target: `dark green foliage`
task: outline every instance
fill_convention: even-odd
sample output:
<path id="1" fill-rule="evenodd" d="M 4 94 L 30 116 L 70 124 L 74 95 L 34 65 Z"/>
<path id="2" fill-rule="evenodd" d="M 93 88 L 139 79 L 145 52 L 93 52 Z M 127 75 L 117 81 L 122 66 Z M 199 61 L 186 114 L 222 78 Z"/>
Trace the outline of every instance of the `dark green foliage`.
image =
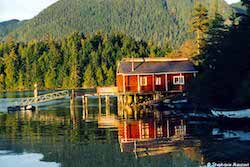
<path id="1" fill-rule="evenodd" d="M 191 30 L 195 33 L 196 37 L 197 50 L 197 54 L 200 54 L 200 50 L 203 44 L 204 39 L 204 35 L 207 31 L 208 29 L 209 19 L 208 15 L 208 11 L 205 6 L 201 5 L 203 4 L 199 4 L 196 6 L 195 7 L 192 15 L 193 17 L 191 21 Z"/>
<path id="2" fill-rule="evenodd" d="M 45 38 L 48 33 L 53 35 L 57 39 L 67 36 L 73 32 L 77 31 L 85 34 L 102 30 L 106 33 L 117 32 L 122 32 L 138 40 L 151 40 L 162 45 L 167 38 L 174 46 L 180 44 L 191 36 L 188 32 L 189 30 L 189 22 L 191 18 L 191 12 L 196 2 L 192 0 L 177 1 L 175 0 L 104 0 L 61 0 L 43 11 L 36 17 L 26 22 L 8 35 L 19 41 L 28 41 L 34 39 L 40 40 L 40 39 Z M 214 13 L 216 6 L 223 15 L 228 16 L 231 12 L 231 10 L 224 0 L 198 0 L 197 2 L 204 4 L 210 12 L 211 16 Z"/>
<path id="3" fill-rule="evenodd" d="M 245 6 L 248 14 L 250 14 L 250 1 L 248 0 L 241 0 L 243 5 Z"/>
<path id="4" fill-rule="evenodd" d="M 0 41 L 8 34 L 13 30 L 17 28 L 17 27 L 21 25 L 20 21 L 18 20 L 8 20 L 10 21 L 1 22 L 0 25 Z"/>
<path id="5" fill-rule="evenodd" d="M 171 48 L 167 45 L 160 47 L 151 42 L 149 46 L 145 41 L 137 41 L 121 33 L 113 33 L 110 35 L 100 32 L 86 36 L 78 33 L 74 33 L 66 38 L 58 41 L 53 40 L 51 36 L 47 36 L 46 40 L 38 42 L 36 41 L 31 41 L 27 43 L 15 43 L 11 41 L 0 43 L 0 90 L 15 90 L 32 89 L 34 84 L 37 83 L 40 88 L 52 89 L 59 88 L 67 88 L 90 87 L 108 85 L 115 85 L 116 70 L 118 61 L 125 57 L 146 57 L 152 54 L 157 57 L 165 55 L 171 51 Z"/>
<path id="6" fill-rule="evenodd" d="M 250 105 L 249 99 L 250 95 L 250 82 L 249 78 L 250 74 L 250 54 L 249 50 L 250 46 L 250 18 L 247 16 L 242 17 L 239 24 L 234 25 L 228 29 L 223 23 L 224 21 L 221 16 L 217 14 L 216 18 L 209 24 L 211 25 L 207 35 L 207 41 L 202 53 L 198 58 L 201 64 L 200 65 L 201 70 L 198 78 L 193 86 L 193 97 L 196 102 L 202 104 L 200 105 L 205 105 L 221 107 L 225 106 L 238 107 L 249 107 Z"/>
<path id="7" fill-rule="evenodd" d="M 245 14 L 247 9 L 246 8 L 246 7 L 242 5 L 242 2 L 237 2 L 239 3 L 235 3 L 231 5 L 233 9 L 234 9 L 236 13 L 241 13 Z"/>

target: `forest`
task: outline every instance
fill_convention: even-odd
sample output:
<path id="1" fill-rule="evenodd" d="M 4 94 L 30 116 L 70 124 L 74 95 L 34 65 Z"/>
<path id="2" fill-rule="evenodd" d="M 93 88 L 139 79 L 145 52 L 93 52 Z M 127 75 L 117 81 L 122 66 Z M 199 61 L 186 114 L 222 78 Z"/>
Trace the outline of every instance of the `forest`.
<path id="1" fill-rule="evenodd" d="M 40 89 L 61 89 L 82 87 L 87 88 L 106 85 L 115 85 L 115 79 L 116 69 L 118 61 L 125 57 L 145 57 L 149 56 L 154 57 L 161 57 L 172 50 L 168 45 L 158 46 L 151 42 L 137 41 L 121 33 L 106 34 L 98 30 L 98 32 L 85 36 L 81 33 L 74 33 L 67 37 L 61 40 L 54 40 L 52 36 L 48 35 L 44 41 L 39 41 L 33 40 L 26 43 L 21 42 L 17 43 L 12 40 L 0 43 L 0 90 L 20 90 L 33 89 L 33 85 L 37 83 Z"/>
<path id="2" fill-rule="evenodd" d="M 249 0 L 242 0 L 248 14 L 232 15 L 228 21 L 222 14 L 216 12 L 211 16 L 208 9 L 201 4 L 196 6 L 193 11 L 190 26 L 190 37 L 195 37 L 186 40 L 179 49 L 173 47 L 172 43 L 166 41 L 163 45 L 151 40 L 137 40 L 129 35 L 119 32 L 106 33 L 105 31 L 98 31 L 94 33 L 84 34 L 80 32 L 76 32 L 66 37 L 60 39 L 48 34 L 41 40 L 32 40 L 28 42 L 14 42 L 13 38 L 9 38 L 4 42 L 0 42 L 0 90 L 19 90 L 32 89 L 34 83 L 37 83 L 40 89 L 55 89 L 78 88 L 82 87 L 87 88 L 106 85 L 115 85 L 115 77 L 117 64 L 123 57 L 189 57 L 196 64 L 199 74 L 190 86 L 189 98 L 199 106 L 221 106 L 225 105 L 235 107 L 250 107 L 250 54 L 249 50 L 250 46 L 250 20 L 249 15 L 250 4 Z"/>
<path id="3" fill-rule="evenodd" d="M 250 50 L 249 52 L 250 44 L 250 16 L 249 18 L 250 10 L 250 0 L 242 0 L 243 4 L 247 9 L 247 14 L 240 14 L 232 20 L 232 25 L 226 26 L 222 17 L 217 14 L 214 19 L 210 21 L 205 32 L 204 38 L 200 40 L 201 42 L 200 54 L 193 59 L 198 63 L 199 74 L 197 78 L 191 86 L 191 97 L 194 102 L 200 106 L 217 107 L 221 107 L 225 106 L 235 108 L 246 108 L 250 107 Z"/>
<path id="4" fill-rule="evenodd" d="M 169 0 L 107 0 L 103 1 L 97 0 L 59 0 L 59 1 L 45 9 L 34 18 L 11 26 L 12 28 L 7 28 L 7 33 L 3 36 L 2 40 L 6 40 L 8 37 L 12 37 L 16 41 L 22 41 L 27 42 L 34 39 L 39 40 L 44 39 L 49 32 L 55 39 L 61 39 L 67 37 L 74 32 L 78 32 L 86 34 L 95 32 L 101 30 L 106 33 L 121 32 L 137 40 L 152 41 L 156 43 L 163 44 L 167 41 L 171 41 L 171 45 L 176 46 L 181 44 L 192 36 L 189 32 L 189 22 L 193 8 L 196 2 L 201 3 L 206 6 L 211 16 L 218 7 L 220 13 L 227 18 L 232 12 L 231 7 L 223 0 L 187 0 L 183 1 Z M 1 26 L 0 28 L 0 39 L 1 37 Z"/>

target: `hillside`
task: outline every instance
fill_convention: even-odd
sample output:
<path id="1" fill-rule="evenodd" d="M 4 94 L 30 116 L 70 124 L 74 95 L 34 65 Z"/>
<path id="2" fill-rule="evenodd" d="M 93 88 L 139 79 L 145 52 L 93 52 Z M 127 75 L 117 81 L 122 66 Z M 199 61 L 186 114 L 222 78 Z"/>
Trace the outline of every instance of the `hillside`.
<path id="1" fill-rule="evenodd" d="M 108 33 L 120 31 L 133 37 L 137 40 L 150 40 L 162 43 L 167 40 L 171 41 L 174 45 L 182 43 L 188 36 L 189 27 L 188 27 L 194 4 L 194 0 L 112 0 L 61 0 L 42 11 L 39 15 L 23 24 L 10 34 L 13 38 L 19 41 L 27 41 L 33 39 L 40 39 L 44 37 L 48 34 L 50 34 L 55 38 L 62 38 L 73 32 L 77 31 L 85 33 L 95 32 L 98 30 L 102 30 Z M 216 5 L 217 0 L 198 0 L 206 5 L 211 14 L 216 10 L 216 6 L 218 6 L 219 11 L 227 17 L 231 11 L 230 6 L 223 0 L 218 0 L 218 5 Z"/>
<path id="2" fill-rule="evenodd" d="M 240 13 L 246 14 L 246 10 L 247 10 L 245 6 L 243 6 L 241 2 L 237 2 L 239 3 L 235 3 L 231 5 L 232 7 L 235 11 L 235 12 Z"/>
<path id="3" fill-rule="evenodd" d="M 0 22 L 0 42 L 1 40 L 1 39 L 13 30 L 17 28 L 20 24 L 19 25 L 20 21 L 18 20 L 8 20 L 10 21 Z"/>

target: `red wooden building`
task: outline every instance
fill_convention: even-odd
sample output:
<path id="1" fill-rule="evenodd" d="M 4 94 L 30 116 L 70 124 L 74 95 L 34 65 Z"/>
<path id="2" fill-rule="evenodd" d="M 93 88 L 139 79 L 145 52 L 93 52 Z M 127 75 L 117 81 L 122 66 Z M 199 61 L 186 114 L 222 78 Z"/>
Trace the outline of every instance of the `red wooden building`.
<path id="1" fill-rule="evenodd" d="M 176 92 L 174 91 L 180 92 L 184 90 L 192 78 L 196 76 L 197 72 L 194 67 L 192 63 L 187 59 L 178 59 L 156 58 L 134 58 L 130 59 L 125 59 L 119 63 L 117 71 L 117 85 L 119 93 L 142 93 L 165 92 Z"/>

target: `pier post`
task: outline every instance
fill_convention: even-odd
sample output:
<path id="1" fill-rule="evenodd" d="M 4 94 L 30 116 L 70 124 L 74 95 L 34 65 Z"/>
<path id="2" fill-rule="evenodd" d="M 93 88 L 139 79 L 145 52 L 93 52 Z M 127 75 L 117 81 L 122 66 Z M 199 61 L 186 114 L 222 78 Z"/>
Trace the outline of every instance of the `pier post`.
<path id="1" fill-rule="evenodd" d="M 82 117 L 84 121 L 86 119 L 86 115 L 85 106 L 85 96 L 82 96 L 82 108 L 83 112 L 82 110 L 83 114 Z"/>
<path id="2" fill-rule="evenodd" d="M 110 97 L 109 96 L 105 96 L 106 106 L 106 115 L 110 115 Z"/>
<path id="3" fill-rule="evenodd" d="M 134 104 L 137 104 L 137 96 L 138 95 L 134 94 Z"/>
<path id="4" fill-rule="evenodd" d="M 74 95 L 72 95 L 70 101 L 70 109 L 71 121 L 73 122 L 73 126 L 75 127 L 76 121 L 75 106 L 75 100 Z M 73 91 L 72 92 L 73 94 Z"/>
<path id="5" fill-rule="evenodd" d="M 127 103 L 127 97 L 128 96 L 124 95 L 124 105 L 128 104 Z"/>
<path id="6" fill-rule="evenodd" d="M 34 84 L 34 97 L 37 98 L 38 96 L 38 91 L 37 84 Z"/>
<path id="7" fill-rule="evenodd" d="M 153 100 L 158 100 L 159 98 L 158 99 L 158 94 L 154 93 L 153 96 Z"/>
<path id="8" fill-rule="evenodd" d="M 100 94 L 98 97 L 98 103 L 99 111 L 99 115 L 103 114 L 102 113 L 102 100 Z"/>
<path id="9" fill-rule="evenodd" d="M 34 85 L 34 93 L 35 103 L 39 102 L 38 101 L 37 96 L 38 98 L 38 90 L 36 82 Z M 38 107 L 36 103 L 36 109 L 34 110 L 38 111 Z"/>
<path id="10" fill-rule="evenodd" d="M 137 109 L 138 111 L 137 102 L 137 96 L 138 95 L 134 94 L 134 104 L 135 104 L 133 108 L 134 115 L 134 119 L 137 120 L 137 116 L 138 112 Z"/>
<path id="11" fill-rule="evenodd" d="M 88 100 L 87 96 L 82 96 L 82 102 L 83 114 L 82 118 L 83 116 L 83 120 L 86 120 L 88 116 L 88 106 L 87 102 L 88 104 Z"/>
<path id="12" fill-rule="evenodd" d="M 118 114 L 119 116 L 123 116 L 123 111 L 124 107 L 123 100 L 123 96 L 122 95 L 118 95 Z"/>
<path id="13" fill-rule="evenodd" d="M 137 120 L 138 110 L 137 112 L 137 107 L 135 105 L 134 112 L 134 119 Z"/>
<path id="14" fill-rule="evenodd" d="M 89 97 L 85 96 L 85 113 L 86 111 L 85 115 L 86 113 L 86 119 L 88 116 L 88 98 Z"/>
<path id="15" fill-rule="evenodd" d="M 169 124 L 169 120 L 167 120 L 167 138 L 171 137 L 170 136 L 170 129 L 168 128 L 170 128 Z"/>

